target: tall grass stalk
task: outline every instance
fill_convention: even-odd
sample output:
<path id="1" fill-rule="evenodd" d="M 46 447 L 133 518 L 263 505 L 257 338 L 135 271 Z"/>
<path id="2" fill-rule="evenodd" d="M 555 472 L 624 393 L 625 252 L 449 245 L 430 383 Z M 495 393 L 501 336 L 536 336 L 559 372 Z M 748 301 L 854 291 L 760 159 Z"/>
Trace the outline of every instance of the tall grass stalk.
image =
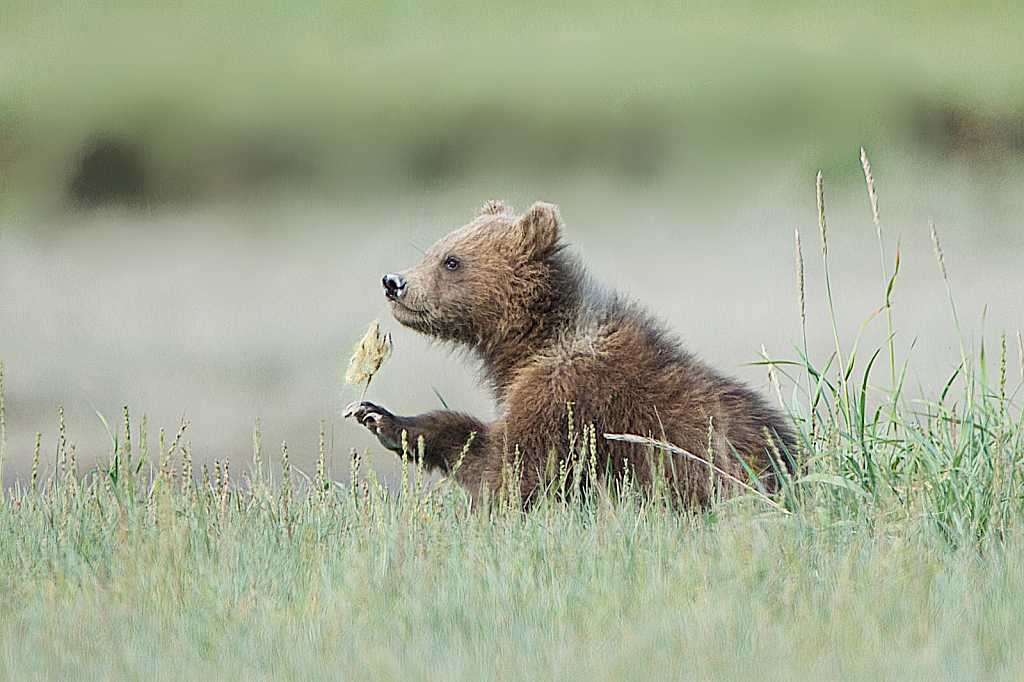
<path id="1" fill-rule="evenodd" d="M 850 395 L 847 381 L 842 369 L 845 367 L 839 334 L 829 273 L 827 231 L 825 208 L 823 173 L 819 171 L 816 178 L 816 193 L 823 264 L 824 282 L 828 302 L 831 327 L 835 343 L 835 354 L 828 362 L 820 375 L 816 375 L 811 371 L 806 371 L 809 377 L 813 376 L 817 380 L 814 391 L 809 400 L 810 415 L 815 414 L 825 385 L 825 376 L 833 359 L 837 360 L 837 365 L 840 369 L 837 375 L 838 386 L 844 399 L 834 401 L 835 410 L 850 404 Z M 806 370 L 811 367 L 805 350 L 802 360 Z M 849 413 L 845 421 L 850 422 Z M 815 423 L 812 418 L 812 430 Z"/>
<path id="2" fill-rule="evenodd" d="M 953 297 L 946 270 L 943 251 L 940 243 L 938 234 L 933 220 L 929 219 L 928 224 L 936 258 L 947 294 L 955 326 L 961 359 L 961 367 L 966 369 L 967 363 L 966 355 L 964 347 L 962 330 Z"/>
<path id="3" fill-rule="evenodd" d="M 799 229 L 794 230 L 795 235 L 796 257 L 796 264 L 798 291 L 798 300 L 800 317 L 802 344 L 802 355 L 805 359 L 809 355 L 808 350 L 806 324 L 805 291 L 804 264 Z M 807 387 L 808 395 L 812 395 L 811 374 L 806 372 Z"/>
<path id="4" fill-rule="evenodd" d="M 871 205 L 873 221 L 876 228 L 876 233 L 879 249 L 881 272 L 885 286 L 885 307 L 887 323 L 889 353 L 891 376 L 891 402 L 894 406 L 897 399 L 896 368 L 896 359 L 894 347 L 894 333 L 892 319 L 891 295 L 899 269 L 900 259 L 898 243 L 894 268 L 891 278 L 887 273 L 884 243 L 880 219 L 878 200 L 874 179 L 869 160 L 865 150 L 861 147 L 861 160 Z"/>

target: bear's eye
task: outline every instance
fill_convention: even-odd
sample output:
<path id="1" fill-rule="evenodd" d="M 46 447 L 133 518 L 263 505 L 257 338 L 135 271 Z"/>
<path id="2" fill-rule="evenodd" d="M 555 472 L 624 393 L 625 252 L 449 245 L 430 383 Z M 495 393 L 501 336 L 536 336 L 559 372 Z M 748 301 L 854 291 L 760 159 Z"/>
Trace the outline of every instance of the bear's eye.
<path id="1" fill-rule="evenodd" d="M 445 268 L 451 271 L 457 270 L 460 264 L 459 259 L 454 256 L 450 256 L 445 259 L 444 264 Z"/>

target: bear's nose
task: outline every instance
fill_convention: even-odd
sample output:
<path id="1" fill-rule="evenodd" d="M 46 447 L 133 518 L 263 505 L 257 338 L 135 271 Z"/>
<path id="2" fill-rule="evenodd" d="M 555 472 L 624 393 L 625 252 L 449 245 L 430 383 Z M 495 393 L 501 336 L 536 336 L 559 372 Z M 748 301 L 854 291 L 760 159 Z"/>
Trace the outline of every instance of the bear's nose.
<path id="1" fill-rule="evenodd" d="M 382 282 L 387 298 L 397 299 L 402 296 L 405 290 L 406 282 L 404 278 L 401 274 L 388 274 L 383 277 Z"/>

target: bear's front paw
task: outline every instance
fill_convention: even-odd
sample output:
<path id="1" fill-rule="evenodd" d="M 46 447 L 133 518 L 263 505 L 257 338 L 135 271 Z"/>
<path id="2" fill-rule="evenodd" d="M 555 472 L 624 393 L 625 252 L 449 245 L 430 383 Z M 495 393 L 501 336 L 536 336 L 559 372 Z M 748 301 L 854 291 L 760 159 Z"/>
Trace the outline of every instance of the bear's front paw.
<path id="1" fill-rule="evenodd" d="M 396 417 L 384 408 L 367 401 L 355 401 L 347 406 L 343 413 L 343 418 L 354 417 L 362 425 L 376 435 L 383 446 L 392 450 L 401 450 L 401 430 L 398 426 Z"/>
<path id="2" fill-rule="evenodd" d="M 355 401 L 348 405 L 343 412 L 343 418 L 355 417 L 357 422 L 375 432 L 379 424 L 387 418 L 394 416 L 385 409 L 373 403 L 365 401 Z"/>

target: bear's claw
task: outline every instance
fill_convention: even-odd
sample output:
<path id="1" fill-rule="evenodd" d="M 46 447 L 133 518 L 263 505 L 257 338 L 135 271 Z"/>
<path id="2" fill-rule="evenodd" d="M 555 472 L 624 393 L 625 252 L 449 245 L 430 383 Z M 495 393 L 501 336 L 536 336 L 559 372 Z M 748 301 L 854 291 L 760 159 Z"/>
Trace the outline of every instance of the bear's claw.
<path id="1" fill-rule="evenodd" d="M 355 417 L 358 423 L 365 427 L 378 437 L 382 445 L 388 449 L 401 451 L 401 439 L 398 435 L 395 416 L 384 408 L 367 401 L 355 401 L 347 406 L 343 413 L 343 418 Z"/>
<path id="2" fill-rule="evenodd" d="M 358 423 L 367 427 L 376 426 L 386 415 L 391 416 L 388 411 L 370 402 L 364 401 L 355 401 L 347 406 L 343 413 L 343 418 L 355 417 Z"/>
<path id="3" fill-rule="evenodd" d="M 343 412 L 343 418 L 347 418 L 351 417 L 356 416 L 360 408 L 365 405 L 368 405 L 368 403 L 361 401 L 355 401 L 346 406 Z"/>

